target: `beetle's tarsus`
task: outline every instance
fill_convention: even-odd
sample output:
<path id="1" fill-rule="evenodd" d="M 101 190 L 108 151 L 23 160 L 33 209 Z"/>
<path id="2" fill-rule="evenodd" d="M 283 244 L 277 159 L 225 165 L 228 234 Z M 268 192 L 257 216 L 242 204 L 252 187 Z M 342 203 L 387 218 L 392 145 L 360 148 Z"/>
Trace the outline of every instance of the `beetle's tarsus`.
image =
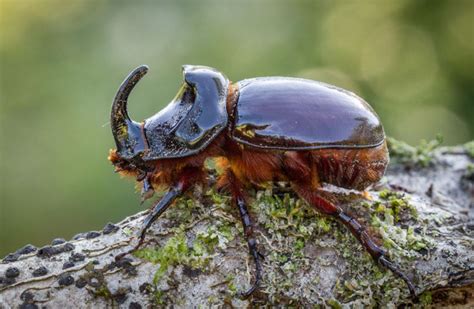
<path id="1" fill-rule="evenodd" d="M 258 279 L 256 279 L 251 288 L 245 292 L 240 292 L 239 295 L 240 298 L 245 299 L 249 298 L 259 287 L 261 278 Z"/>
<path id="2" fill-rule="evenodd" d="M 410 279 L 392 262 L 390 260 L 389 261 L 385 255 L 381 255 L 378 259 L 378 262 L 383 266 L 391 271 L 397 276 L 403 280 L 404 280 L 407 285 L 409 290 L 412 297 L 416 297 L 416 291 L 414 286 Z"/>
<path id="3" fill-rule="evenodd" d="M 169 191 L 158 201 L 151 211 L 144 220 L 142 229 L 140 231 L 138 243 L 130 250 L 120 254 L 116 256 L 115 260 L 119 260 L 125 256 L 138 250 L 142 245 L 145 239 L 146 233 L 149 228 L 152 224 L 172 203 L 183 191 L 184 185 L 184 181 L 180 181 L 176 186 L 171 187 Z"/>

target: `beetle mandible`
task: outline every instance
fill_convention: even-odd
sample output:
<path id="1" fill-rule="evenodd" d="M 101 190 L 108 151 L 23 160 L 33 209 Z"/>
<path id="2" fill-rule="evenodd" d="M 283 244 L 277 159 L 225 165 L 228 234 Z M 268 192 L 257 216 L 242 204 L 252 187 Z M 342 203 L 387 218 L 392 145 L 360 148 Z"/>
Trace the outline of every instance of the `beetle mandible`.
<path id="1" fill-rule="evenodd" d="M 109 159 L 119 173 L 135 177 L 142 186 L 142 201 L 151 197 L 156 186 L 168 186 L 168 191 L 154 206 L 145 219 L 136 245 L 129 251 L 117 256 L 118 259 L 138 249 L 143 243 L 147 229 L 177 198 L 196 184 L 202 183 L 206 180 L 205 159 L 215 158 L 224 171 L 218 178 L 217 188 L 229 190 L 234 205 L 238 208 L 249 250 L 255 265 L 255 278 L 251 287 L 244 295 L 248 296 L 258 287 L 262 277 L 262 268 L 247 205 L 246 189 L 252 185 L 270 181 L 288 181 L 298 195 L 321 213 L 334 217 L 348 228 L 375 261 L 405 281 L 412 295 L 416 293 L 413 284 L 387 256 L 358 221 L 345 212 L 330 193 L 322 190 L 321 182 L 345 188 L 362 190 L 379 181 L 385 172 L 389 159 L 383 127 L 376 113 L 364 100 L 352 93 L 332 85 L 305 79 L 282 77 L 266 77 L 254 78 L 232 83 L 218 70 L 204 66 L 184 65 L 183 70 L 184 82 L 175 98 L 161 111 L 140 123 L 130 119 L 127 112 L 128 97 L 135 85 L 148 71 L 148 66 L 140 66 L 130 73 L 119 88 L 112 105 L 111 126 L 117 149 L 110 151 Z"/>

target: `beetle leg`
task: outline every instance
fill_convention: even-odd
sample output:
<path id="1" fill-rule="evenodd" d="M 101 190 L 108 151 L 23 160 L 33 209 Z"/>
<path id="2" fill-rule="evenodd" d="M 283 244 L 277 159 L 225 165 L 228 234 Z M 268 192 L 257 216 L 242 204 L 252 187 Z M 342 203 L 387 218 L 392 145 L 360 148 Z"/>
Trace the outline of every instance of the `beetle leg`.
<path id="1" fill-rule="evenodd" d="M 143 180 L 143 184 L 141 192 L 140 200 L 140 204 L 142 204 L 147 200 L 151 198 L 154 194 L 154 189 L 150 181 L 150 175 L 147 175 Z"/>
<path id="2" fill-rule="evenodd" d="M 244 231 L 244 234 L 248 244 L 249 252 L 253 259 L 255 264 L 255 280 L 250 289 L 245 292 L 241 293 L 242 297 L 246 298 L 248 297 L 259 288 L 259 285 L 262 279 L 262 267 L 259 259 L 264 257 L 257 251 L 257 243 L 254 234 L 253 227 L 249 212 L 246 203 L 245 193 L 244 193 L 241 182 L 236 177 L 232 171 L 229 168 L 226 173 L 226 183 L 228 184 L 232 194 L 232 202 L 238 208 L 240 215 Z"/>
<path id="3" fill-rule="evenodd" d="M 125 256 L 136 251 L 136 250 L 140 248 L 143 243 L 145 238 L 146 232 L 152 224 L 161 214 L 165 212 L 168 207 L 172 204 L 174 200 L 186 191 L 194 181 L 194 173 L 192 170 L 191 173 L 183 173 L 178 182 L 168 190 L 168 191 L 154 206 L 151 212 L 148 214 L 143 223 L 143 226 L 139 234 L 139 240 L 137 244 L 130 250 L 120 254 L 115 257 L 116 260 L 119 260 Z"/>
<path id="4" fill-rule="evenodd" d="M 244 198 L 241 196 L 237 196 L 235 199 L 235 203 L 238 207 L 244 229 L 244 233 L 247 240 L 249 251 L 253 258 L 255 265 L 255 280 L 251 288 L 242 294 L 243 297 L 249 297 L 259 286 L 260 282 L 262 278 L 262 267 L 260 261 L 260 254 L 257 250 L 257 244 L 256 240 L 254 236 L 252 223 L 250 217 Z"/>
<path id="5" fill-rule="evenodd" d="M 297 185 L 295 188 L 298 194 L 318 210 L 323 213 L 334 217 L 344 224 L 358 240 L 368 252 L 376 262 L 392 271 L 398 277 L 405 281 L 412 296 L 416 295 L 414 286 L 410 279 L 387 257 L 387 252 L 378 246 L 366 230 L 359 222 L 333 203 L 330 196 L 325 196 L 324 192 L 315 192 L 306 187 Z"/>

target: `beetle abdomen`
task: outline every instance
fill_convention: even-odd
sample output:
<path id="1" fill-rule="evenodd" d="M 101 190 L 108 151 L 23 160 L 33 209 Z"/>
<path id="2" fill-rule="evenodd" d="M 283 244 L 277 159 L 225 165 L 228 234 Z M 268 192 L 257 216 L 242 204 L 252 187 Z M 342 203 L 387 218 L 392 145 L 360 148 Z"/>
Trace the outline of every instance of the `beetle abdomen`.
<path id="1" fill-rule="evenodd" d="M 315 164 L 320 181 L 332 184 L 339 187 L 350 189 L 363 190 L 371 184 L 378 182 L 383 176 L 389 161 L 389 157 L 386 142 L 376 147 L 365 149 L 322 149 L 311 152 L 312 159 Z"/>
<path id="2" fill-rule="evenodd" d="M 233 138 L 241 143 L 260 148 L 273 149 L 294 150 L 332 148 L 365 148 L 379 146 L 385 139 L 383 128 L 378 117 L 370 106 L 362 99 L 352 93 L 337 87 L 322 83 L 303 79 L 276 77 L 266 77 L 246 80 L 239 82 L 239 97 L 235 107 L 234 126 L 232 132 Z"/>

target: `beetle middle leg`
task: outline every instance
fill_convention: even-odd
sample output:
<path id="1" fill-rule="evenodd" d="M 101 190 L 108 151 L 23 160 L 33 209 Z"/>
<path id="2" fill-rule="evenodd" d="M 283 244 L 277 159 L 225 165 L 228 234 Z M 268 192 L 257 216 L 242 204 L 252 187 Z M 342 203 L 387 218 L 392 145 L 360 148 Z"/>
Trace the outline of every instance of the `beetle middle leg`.
<path id="1" fill-rule="evenodd" d="M 354 218 L 349 215 L 341 208 L 335 205 L 330 194 L 316 190 L 316 191 L 307 186 L 300 184 L 296 184 L 295 187 L 296 192 L 311 205 L 321 212 L 335 218 L 344 224 L 359 241 L 376 262 L 380 263 L 384 267 L 392 271 L 395 275 L 404 280 L 407 285 L 412 296 L 416 295 L 414 286 L 410 279 L 387 257 L 387 252 L 378 246 L 362 225 Z"/>
<path id="2" fill-rule="evenodd" d="M 259 285 L 262 279 L 262 267 L 260 261 L 260 254 L 257 249 L 257 243 L 254 234 L 253 226 L 247 206 L 246 199 L 242 183 L 238 180 L 232 171 L 228 169 L 225 174 L 226 186 L 231 191 L 232 197 L 232 203 L 238 208 L 240 215 L 244 231 L 244 234 L 248 244 L 249 252 L 253 259 L 255 264 L 255 280 L 250 289 L 240 294 L 245 298 L 248 297 L 259 288 Z"/>

